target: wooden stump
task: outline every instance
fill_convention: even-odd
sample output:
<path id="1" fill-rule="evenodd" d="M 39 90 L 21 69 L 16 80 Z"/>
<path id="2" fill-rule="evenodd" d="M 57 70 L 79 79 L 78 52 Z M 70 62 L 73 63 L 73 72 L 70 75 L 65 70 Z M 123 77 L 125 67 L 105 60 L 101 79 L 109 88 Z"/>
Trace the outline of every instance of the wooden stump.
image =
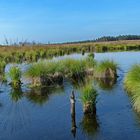
<path id="1" fill-rule="evenodd" d="M 75 100 L 76 102 L 74 92 L 73 90 L 70 97 L 71 109 L 71 116 L 72 124 L 71 133 L 72 131 L 74 138 L 76 135 L 76 119 L 75 115 L 76 117 L 75 108 Z"/>

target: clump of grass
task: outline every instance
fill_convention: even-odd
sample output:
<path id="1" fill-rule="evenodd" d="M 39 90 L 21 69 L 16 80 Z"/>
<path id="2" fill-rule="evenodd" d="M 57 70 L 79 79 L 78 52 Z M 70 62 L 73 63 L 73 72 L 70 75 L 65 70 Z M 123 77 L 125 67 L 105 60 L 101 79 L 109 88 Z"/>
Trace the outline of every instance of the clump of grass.
<path id="1" fill-rule="evenodd" d="M 97 69 L 98 71 L 103 72 L 107 69 L 109 68 L 115 71 L 118 66 L 114 61 L 110 60 L 104 60 L 100 62 L 99 63 Z"/>
<path id="2" fill-rule="evenodd" d="M 95 66 L 95 61 L 92 59 L 88 60 L 88 59 L 79 60 L 69 59 L 64 59 L 66 60 L 50 61 L 42 61 L 35 63 L 31 64 L 30 66 L 26 72 L 26 76 L 33 78 L 41 78 L 41 76 L 44 80 L 42 81 L 49 81 L 44 79 L 46 79 L 46 77 L 52 81 L 53 81 L 54 76 L 56 79 L 54 80 L 57 80 L 57 77 L 55 76 L 58 76 L 58 78 L 67 77 L 70 79 L 79 79 L 85 76 L 85 72 L 87 69 Z"/>
<path id="3" fill-rule="evenodd" d="M 81 99 L 84 104 L 87 102 L 91 102 L 91 103 L 95 104 L 95 100 L 96 100 L 97 93 L 93 86 L 91 85 L 87 85 L 83 87 L 82 90 L 82 94 Z"/>
<path id="4" fill-rule="evenodd" d="M 136 64 L 138 65 L 134 65 L 129 71 L 125 77 L 124 82 L 124 86 L 125 88 L 132 97 L 132 102 L 135 110 L 139 112 L 140 112 L 140 65 Z"/>
<path id="5" fill-rule="evenodd" d="M 93 86 L 94 85 L 88 84 L 84 86 L 81 91 L 82 92 L 81 97 L 81 99 L 83 103 L 83 108 L 84 106 L 83 110 L 85 114 L 91 113 L 90 114 L 97 112 L 96 111 L 96 107 L 95 109 L 96 102 L 97 92 Z"/>
<path id="6" fill-rule="evenodd" d="M 109 60 L 104 60 L 100 62 L 99 62 L 96 67 L 95 70 L 95 77 L 102 78 L 116 78 L 117 76 L 117 70 L 118 66 L 117 63 L 113 62 L 115 61 Z"/>
<path id="7" fill-rule="evenodd" d="M 58 61 L 39 61 L 41 62 L 34 63 L 29 67 L 25 73 L 26 76 L 32 79 L 32 84 L 33 88 L 35 86 L 45 86 L 49 85 L 49 86 L 62 83 L 63 81 L 63 75 L 60 73 L 64 72 L 64 70 L 63 66 L 65 66 L 60 62 L 62 61 L 56 62 Z"/>
<path id="8" fill-rule="evenodd" d="M 88 56 L 88 58 L 94 58 L 95 57 L 94 53 L 89 53 Z"/>
<path id="9" fill-rule="evenodd" d="M 138 88 L 140 81 L 140 65 L 136 64 L 138 65 L 134 65 L 129 71 L 125 77 L 124 82 L 124 83 L 126 90 L 132 93 L 135 93 L 136 89 L 137 86 Z"/>
<path id="10" fill-rule="evenodd" d="M 0 74 L 3 74 L 5 69 L 6 63 L 4 60 L 2 61 L 0 61 Z"/>
<path id="11" fill-rule="evenodd" d="M 73 79 L 79 78 L 84 75 L 84 71 L 86 67 L 85 62 L 86 61 L 81 60 L 67 59 L 65 60 L 62 61 L 62 62 L 65 68 L 64 71 L 64 73 L 70 77 L 71 78 L 75 78 Z"/>
<path id="12" fill-rule="evenodd" d="M 30 66 L 26 72 L 25 75 L 31 77 L 38 77 L 42 75 L 42 74 L 46 75 L 50 74 L 54 74 L 56 72 L 63 72 L 63 65 L 62 65 L 60 60 L 59 62 L 53 61 L 44 61 L 42 62 L 43 61 L 35 63 L 34 63 L 30 65 Z"/>
<path id="13" fill-rule="evenodd" d="M 94 59 L 93 57 L 87 57 L 85 60 L 86 69 L 87 68 L 96 68 L 94 67 L 98 64 L 97 63 Z"/>
<path id="14" fill-rule="evenodd" d="M 36 77 L 40 76 L 44 70 L 45 68 L 45 63 L 41 62 L 37 63 L 32 63 L 27 70 L 25 74 L 27 76 L 28 78 L 28 76 L 33 78 Z"/>
<path id="15" fill-rule="evenodd" d="M 11 85 L 15 88 L 19 87 L 21 84 L 21 71 L 19 67 L 16 66 L 12 66 L 14 67 L 11 67 L 8 73 L 7 74 L 7 75 L 10 79 L 11 81 Z"/>

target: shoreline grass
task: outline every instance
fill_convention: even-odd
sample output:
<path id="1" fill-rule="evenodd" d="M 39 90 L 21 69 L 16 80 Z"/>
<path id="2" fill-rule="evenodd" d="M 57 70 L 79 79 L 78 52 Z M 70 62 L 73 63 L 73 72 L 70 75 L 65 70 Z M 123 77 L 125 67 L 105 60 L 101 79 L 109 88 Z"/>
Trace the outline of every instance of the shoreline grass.
<path id="1" fill-rule="evenodd" d="M 7 63 L 15 62 L 17 63 L 21 63 L 26 61 L 29 62 L 35 62 L 39 60 L 40 59 L 45 59 L 52 58 L 57 56 L 61 56 L 66 54 L 68 55 L 74 53 L 79 53 L 83 54 L 89 52 L 87 53 L 100 52 L 106 52 L 119 51 L 123 51 L 140 50 L 140 40 L 129 40 L 125 41 L 119 41 L 101 42 L 92 42 L 86 43 L 64 44 L 60 44 L 40 45 L 34 45 L 16 46 L 1 46 L 0 49 L 0 61 L 4 61 Z"/>
<path id="2" fill-rule="evenodd" d="M 129 94 L 130 94 L 132 101 L 134 109 L 138 112 L 140 112 L 140 64 L 137 64 L 133 66 L 132 67 L 129 71 L 125 77 L 124 82 L 124 87 Z"/>

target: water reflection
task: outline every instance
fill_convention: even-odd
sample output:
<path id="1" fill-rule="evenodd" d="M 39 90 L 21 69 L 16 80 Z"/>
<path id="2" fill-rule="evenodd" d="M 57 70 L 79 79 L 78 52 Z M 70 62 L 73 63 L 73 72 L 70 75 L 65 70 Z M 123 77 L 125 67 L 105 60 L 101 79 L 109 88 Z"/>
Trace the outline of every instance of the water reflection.
<path id="1" fill-rule="evenodd" d="M 115 79 L 111 78 L 113 79 L 103 78 L 105 79 L 96 79 L 96 81 L 99 87 L 103 90 L 112 90 L 117 81 L 117 79 L 113 78 Z"/>
<path id="2" fill-rule="evenodd" d="M 45 104 L 49 99 L 49 96 L 52 94 L 58 93 L 63 91 L 63 88 L 62 87 L 58 88 L 52 88 L 54 89 L 46 87 L 42 87 L 40 88 L 34 88 L 30 90 L 31 91 L 27 93 L 26 96 L 29 101 L 36 104 L 41 105 Z"/>
<path id="3" fill-rule="evenodd" d="M 76 135 L 76 127 L 77 129 L 76 124 L 76 116 L 75 107 L 75 103 L 76 99 L 75 101 L 75 95 L 73 90 L 72 93 L 70 97 L 71 107 L 71 125 L 72 123 L 71 131 L 75 139 Z"/>
<path id="4" fill-rule="evenodd" d="M 26 96 L 29 101 L 32 102 L 36 104 L 42 105 L 48 101 L 49 97 L 49 90 L 48 92 L 47 88 L 35 88 L 37 89 L 34 88 L 32 89 L 31 90 L 29 93 L 28 92 Z"/>
<path id="5" fill-rule="evenodd" d="M 23 93 L 21 87 L 17 88 L 12 88 L 10 94 L 11 100 L 17 102 L 23 97 Z"/>
<path id="6" fill-rule="evenodd" d="M 83 117 L 83 118 L 80 124 L 82 131 L 86 134 L 90 136 L 93 136 L 97 133 L 99 126 L 97 119 L 95 114 L 85 114 Z"/>
<path id="7" fill-rule="evenodd" d="M 94 78 L 92 76 L 88 76 L 80 79 L 76 79 L 78 80 L 72 81 L 72 83 L 73 87 L 78 90 L 80 89 L 84 86 L 88 84 L 94 83 Z"/>

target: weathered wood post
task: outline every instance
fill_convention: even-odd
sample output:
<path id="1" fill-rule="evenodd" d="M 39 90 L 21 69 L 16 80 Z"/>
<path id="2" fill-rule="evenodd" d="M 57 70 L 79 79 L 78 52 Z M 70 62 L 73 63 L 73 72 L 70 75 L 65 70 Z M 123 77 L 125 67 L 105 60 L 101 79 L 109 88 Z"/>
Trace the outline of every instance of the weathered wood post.
<path id="1" fill-rule="evenodd" d="M 72 124 L 71 133 L 72 131 L 74 138 L 76 135 L 76 124 L 75 111 L 75 100 L 76 102 L 75 97 L 74 91 L 73 89 L 70 97 L 71 109 L 71 116 Z"/>

